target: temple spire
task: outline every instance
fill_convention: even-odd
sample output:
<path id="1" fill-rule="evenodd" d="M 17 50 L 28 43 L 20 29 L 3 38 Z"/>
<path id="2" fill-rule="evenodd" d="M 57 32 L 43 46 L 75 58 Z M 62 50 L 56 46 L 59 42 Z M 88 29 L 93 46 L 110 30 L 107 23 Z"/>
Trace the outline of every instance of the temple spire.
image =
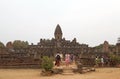
<path id="1" fill-rule="evenodd" d="M 57 24 L 54 34 L 56 40 L 58 40 L 62 39 L 62 32 L 61 28 L 59 24 Z"/>

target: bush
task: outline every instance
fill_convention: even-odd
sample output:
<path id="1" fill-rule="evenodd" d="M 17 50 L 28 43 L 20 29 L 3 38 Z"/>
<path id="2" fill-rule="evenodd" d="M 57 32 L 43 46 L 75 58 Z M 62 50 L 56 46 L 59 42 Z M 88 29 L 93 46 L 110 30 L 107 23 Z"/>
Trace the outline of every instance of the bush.
<path id="1" fill-rule="evenodd" d="M 120 64 L 120 57 L 116 55 L 111 54 L 110 56 L 111 64 L 111 65 L 115 65 L 114 66 L 118 64 Z"/>
<path id="2" fill-rule="evenodd" d="M 42 59 L 42 68 L 46 70 L 47 71 L 51 70 L 53 67 L 53 63 L 52 59 L 47 56 L 44 56 Z"/>
<path id="3" fill-rule="evenodd" d="M 102 59 L 98 58 L 96 60 L 95 58 L 95 63 L 98 67 L 101 62 L 101 60 Z"/>

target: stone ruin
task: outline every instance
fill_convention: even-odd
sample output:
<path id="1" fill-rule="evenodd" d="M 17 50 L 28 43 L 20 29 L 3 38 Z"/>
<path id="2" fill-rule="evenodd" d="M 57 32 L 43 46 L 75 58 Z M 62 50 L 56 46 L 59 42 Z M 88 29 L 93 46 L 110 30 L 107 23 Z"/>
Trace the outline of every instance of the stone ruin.
<path id="1" fill-rule="evenodd" d="M 96 56 L 101 55 L 107 55 L 111 53 L 115 53 L 116 55 L 120 55 L 120 43 L 119 41 L 116 45 L 112 45 L 112 46 L 106 41 L 101 45 L 97 47 L 90 47 L 86 44 L 79 44 L 81 43 L 77 42 L 77 40 L 75 37 L 72 41 L 64 39 L 63 37 L 63 33 L 59 24 L 56 27 L 54 34 L 54 38 L 50 39 L 40 39 L 40 40 L 37 45 L 32 44 L 25 48 L 14 49 L 12 45 L 12 42 L 9 42 L 7 43 L 5 48 L 0 48 L 0 66 L 1 68 L 12 67 L 19 68 L 23 67 L 28 68 L 39 68 L 41 63 L 41 58 L 44 56 L 48 56 L 54 58 L 56 54 L 58 52 L 63 55 L 63 60 L 66 53 L 67 53 L 75 55 L 75 59 L 78 60 L 80 60 L 83 64 L 84 65 L 88 65 L 92 66 L 96 63 L 94 61 Z"/>

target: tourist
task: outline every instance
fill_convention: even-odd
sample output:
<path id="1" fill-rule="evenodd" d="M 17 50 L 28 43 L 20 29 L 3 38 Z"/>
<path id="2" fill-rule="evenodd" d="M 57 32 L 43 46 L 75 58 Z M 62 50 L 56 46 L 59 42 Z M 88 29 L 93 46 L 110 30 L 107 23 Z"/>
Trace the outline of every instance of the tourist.
<path id="1" fill-rule="evenodd" d="M 70 56 L 70 63 L 72 64 L 74 59 L 74 55 L 72 53 Z"/>
<path id="2" fill-rule="evenodd" d="M 70 60 L 70 54 L 66 54 L 65 56 L 65 60 L 66 66 L 69 66 Z"/>
<path id="3" fill-rule="evenodd" d="M 101 57 L 101 65 L 103 68 L 104 64 L 104 59 L 105 58 Z"/>
<path id="4" fill-rule="evenodd" d="M 55 58 L 55 64 L 56 66 L 60 66 L 60 62 L 61 60 L 60 54 L 58 53 Z"/>
<path id="5" fill-rule="evenodd" d="M 104 66 L 109 66 L 109 58 L 106 56 L 104 56 L 103 60 L 104 58 Z"/>

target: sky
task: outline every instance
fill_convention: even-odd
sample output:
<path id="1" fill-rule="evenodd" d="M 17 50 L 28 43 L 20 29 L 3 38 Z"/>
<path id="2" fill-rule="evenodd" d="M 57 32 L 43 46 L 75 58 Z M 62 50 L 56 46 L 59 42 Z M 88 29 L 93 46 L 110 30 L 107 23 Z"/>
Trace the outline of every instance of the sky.
<path id="1" fill-rule="evenodd" d="M 41 38 L 50 39 L 54 38 L 54 32 L 57 24 L 59 24 L 61 27 L 63 33 L 63 37 L 67 40 L 71 40 L 72 41 L 75 37 L 79 43 L 82 44 L 87 44 L 90 46 L 96 46 L 103 43 L 106 39 L 110 44 L 116 44 L 117 42 L 117 38 L 120 37 L 120 0 L 0 0 L 0 41 L 4 43 L 5 44 L 10 41 L 19 40 L 27 41 L 31 44 L 32 43 L 37 44 L 40 40 Z"/>

